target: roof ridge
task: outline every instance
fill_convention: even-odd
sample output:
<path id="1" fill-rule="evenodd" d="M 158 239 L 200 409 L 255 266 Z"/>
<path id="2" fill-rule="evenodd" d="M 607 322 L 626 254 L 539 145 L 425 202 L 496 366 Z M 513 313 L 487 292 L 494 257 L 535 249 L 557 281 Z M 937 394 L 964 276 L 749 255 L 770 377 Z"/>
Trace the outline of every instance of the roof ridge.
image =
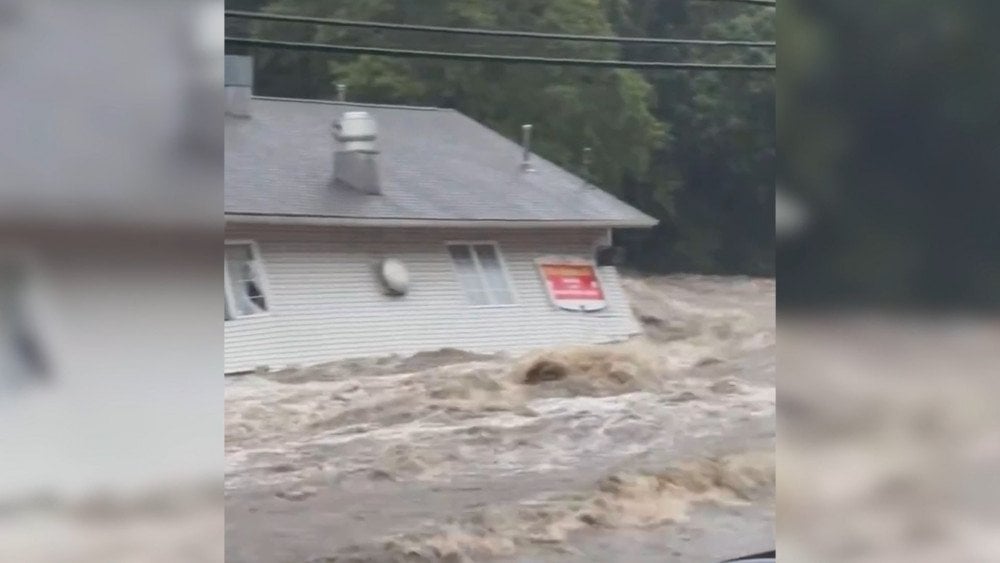
<path id="1" fill-rule="evenodd" d="M 352 106 L 369 107 L 391 109 L 398 109 L 428 111 L 456 111 L 451 108 L 442 108 L 430 106 L 419 106 L 399 104 L 385 104 L 356 102 L 333 100 L 313 99 L 282 97 L 260 96 L 256 95 L 252 98 L 256 100 L 287 102 L 309 103 L 329 105 Z"/>

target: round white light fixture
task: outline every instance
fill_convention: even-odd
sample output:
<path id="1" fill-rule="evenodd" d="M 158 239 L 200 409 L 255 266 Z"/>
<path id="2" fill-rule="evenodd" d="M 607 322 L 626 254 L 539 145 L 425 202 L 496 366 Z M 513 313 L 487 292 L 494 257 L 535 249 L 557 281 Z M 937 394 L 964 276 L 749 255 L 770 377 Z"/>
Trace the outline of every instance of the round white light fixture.
<path id="1" fill-rule="evenodd" d="M 379 275 L 384 286 L 389 294 L 398 296 L 405 295 L 408 291 L 410 282 L 408 270 L 403 262 L 397 259 L 391 258 L 382 261 L 379 266 Z"/>

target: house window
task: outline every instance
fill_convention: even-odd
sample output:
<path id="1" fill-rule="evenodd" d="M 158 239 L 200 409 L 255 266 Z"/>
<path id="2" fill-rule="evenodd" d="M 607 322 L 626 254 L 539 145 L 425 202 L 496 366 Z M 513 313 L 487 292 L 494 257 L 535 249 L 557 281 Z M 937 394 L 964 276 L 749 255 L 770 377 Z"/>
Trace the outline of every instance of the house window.
<path id="1" fill-rule="evenodd" d="M 263 276 L 263 270 L 256 246 L 250 243 L 227 243 L 225 247 L 225 319 L 228 320 L 262 314 L 268 311 L 268 303 Z"/>
<path id="2" fill-rule="evenodd" d="M 449 244 L 448 249 L 456 270 L 459 281 L 471 303 L 476 306 L 505 305 L 513 303 L 513 296 L 497 245 L 493 243 L 476 243 L 472 244 Z"/>

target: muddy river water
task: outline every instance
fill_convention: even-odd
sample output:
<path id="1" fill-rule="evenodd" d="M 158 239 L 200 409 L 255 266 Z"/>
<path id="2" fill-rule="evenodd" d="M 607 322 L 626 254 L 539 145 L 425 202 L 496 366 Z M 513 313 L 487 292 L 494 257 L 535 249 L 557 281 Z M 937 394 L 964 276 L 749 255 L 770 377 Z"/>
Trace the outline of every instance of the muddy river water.
<path id="1" fill-rule="evenodd" d="M 626 289 L 646 332 L 632 341 L 612 345 L 542 349 L 525 354 L 480 355 L 451 349 L 413 356 L 350 360 L 301 370 L 228 378 L 226 388 L 226 559 L 233 562 L 410 561 L 711 561 L 773 547 L 775 406 L 774 285 L 772 280 L 674 276 L 625 280 Z"/>

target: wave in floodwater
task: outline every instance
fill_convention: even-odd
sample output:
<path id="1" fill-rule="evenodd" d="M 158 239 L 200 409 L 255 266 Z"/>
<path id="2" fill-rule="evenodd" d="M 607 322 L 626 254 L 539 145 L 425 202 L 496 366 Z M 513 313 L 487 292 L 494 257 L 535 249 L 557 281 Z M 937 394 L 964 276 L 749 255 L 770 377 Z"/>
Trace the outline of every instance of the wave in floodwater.
<path id="1" fill-rule="evenodd" d="M 759 416 L 773 410 L 773 389 L 746 384 L 737 377 L 703 379 L 665 371 L 645 344 L 632 344 L 555 349 L 510 362 L 476 362 L 433 368 L 418 373 L 289 384 L 254 377 L 228 389 L 226 437 L 231 484 L 247 478 L 277 483 L 315 472 L 342 477 L 362 475 L 383 479 L 432 478 L 461 472 L 463 459 L 481 469 L 485 459 L 499 470 L 528 470 L 541 463 L 570 466 L 585 455 L 617 456 L 655 446 L 670 447 L 669 436 L 661 431 L 707 417 L 709 426 L 718 426 L 714 416 Z"/>
<path id="2" fill-rule="evenodd" d="M 700 503 L 733 504 L 746 503 L 774 492 L 774 453 L 763 451 L 688 461 L 660 472 L 614 474 L 600 481 L 596 489 L 588 493 L 565 495 L 539 499 L 493 509 L 477 511 L 431 530 L 395 536 L 364 546 L 349 546 L 327 561 L 358 563 L 375 562 L 418 562 L 473 561 L 487 558 L 508 557 L 542 546 L 571 550 L 568 541 L 573 535 L 595 529 L 646 528 L 685 520 L 692 505 Z"/>

